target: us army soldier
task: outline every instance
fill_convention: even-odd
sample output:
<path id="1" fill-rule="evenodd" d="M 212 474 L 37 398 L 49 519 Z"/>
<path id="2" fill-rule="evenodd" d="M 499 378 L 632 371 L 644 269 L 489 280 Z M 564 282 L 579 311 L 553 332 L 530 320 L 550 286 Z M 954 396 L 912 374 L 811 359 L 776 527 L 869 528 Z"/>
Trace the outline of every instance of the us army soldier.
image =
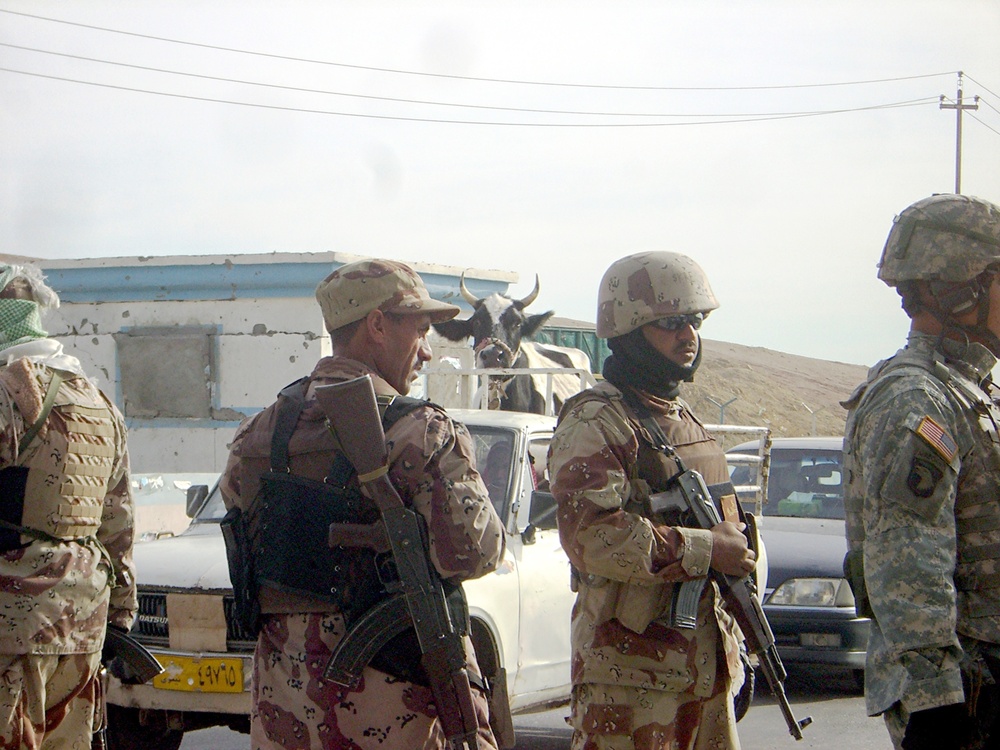
<path id="1" fill-rule="evenodd" d="M 1000 206 L 963 195 L 936 195 L 908 206 L 895 220 L 884 247 L 878 276 L 897 291 L 912 322 L 906 347 L 876 365 L 848 401 L 845 452 L 848 555 L 844 567 L 855 591 L 858 613 L 872 618 L 866 668 L 866 699 L 868 715 L 883 715 L 895 748 L 944 750 L 995 747 L 1000 740 L 997 724 L 1000 668 L 1000 416 L 991 375 L 1000 347 Z"/>

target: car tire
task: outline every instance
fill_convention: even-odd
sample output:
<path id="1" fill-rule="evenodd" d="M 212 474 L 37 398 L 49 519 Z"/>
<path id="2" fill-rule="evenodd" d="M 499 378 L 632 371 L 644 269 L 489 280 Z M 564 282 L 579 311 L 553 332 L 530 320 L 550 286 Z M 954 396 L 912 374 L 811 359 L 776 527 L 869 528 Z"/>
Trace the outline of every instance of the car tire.
<path id="1" fill-rule="evenodd" d="M 865 684 L 865 673 L 864 669 L 852 669 L 852 675 L 856 688 L 862 693 L 864 692 Z"/>
<path id="2" fill-rule="evenodd" d="M 168 726 L 164 712 L 146 711 L 148 722 L 143 724 L 139 709 L 107 704 L 108 723 L 106 735 L 107 741 L 107 750 L 179 750 L 184 734 L 183 730 L 173 729 Z"/>

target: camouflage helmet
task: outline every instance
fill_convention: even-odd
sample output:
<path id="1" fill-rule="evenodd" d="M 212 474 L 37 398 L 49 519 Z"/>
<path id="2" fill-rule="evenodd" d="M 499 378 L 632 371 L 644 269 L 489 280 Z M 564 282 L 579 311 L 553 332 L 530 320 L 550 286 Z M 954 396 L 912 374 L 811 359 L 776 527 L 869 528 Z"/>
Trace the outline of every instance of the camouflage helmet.
<path id="1" fill-rule="evenodd" d="M 687 256 L 672 252 L 659 251 L 637 253 L 617 260 L 605 271 L 598 293 L 596 335 L 601 338 L 612 338 L 626 334 L 652 321 L 672 315 L 706 313 L 717 308 L 719 304 L 701 267 Z"/>
<path id="2" fill-rule="evenodd" d="M 907 281 L 935 281 L 959 283 L 973 280 L 993 264 L 1000 263 L 1000 207 L 979 198 L 955 194 L 938 194 L 912 204 L 896 217 L 885 244 L 879 266 L 878 277 L 891 287 Z"/>

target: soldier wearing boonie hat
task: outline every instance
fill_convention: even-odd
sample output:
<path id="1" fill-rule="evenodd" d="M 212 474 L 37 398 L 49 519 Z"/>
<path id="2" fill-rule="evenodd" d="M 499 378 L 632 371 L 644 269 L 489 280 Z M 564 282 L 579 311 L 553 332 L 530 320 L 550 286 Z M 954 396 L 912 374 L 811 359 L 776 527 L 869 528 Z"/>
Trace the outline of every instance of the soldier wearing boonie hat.
<path id="1" fill-rule="evenodd" d="M 301 584 L 273 586 L 264 580 L 259 588 L 260 626 L 255 657 L 251 720 L 251 744 L 257 750 L 297 747 L 324 750 L 346 747 L 443 750 L 448 746 L 433 706 L 433 696 L 419 663 L 420 649 L 410 630 L 390 654 L 384 648 L 364 670 L 358 689 L 341 688 L 322 679 L 322 669 L 344 635 L 349 612 L 356 620 L 359 598 L 382 593 L 373 562 L 341 547 L 331 552 L 326 544 L 328 526 L 303 517 L 294 534 L 298 540 L 317 533 L 326 558 L 288 566 L 293 569 L 353 571 L 348 585 L 314 592 Z M 221 487 L 226 506 L 251 518 L 260 512 L 261 478 L 276 468 L 271 463 L 275 445 L 289 457 L 284 471 L 304 480 L 327 481 L 337 464 L 337 451 L 312 388 L 368 375 L 382 404 L 407 393 L 421 366 L 432 358 L 427 336 L 431 324 L 455 317 L 459 307 L 433 299 L 418 274 L 402 262 L 369 258 L 339 267 L 318 285 L 316 293 L 334 354 L 318 361 L 311 375 L 284 389 L 275 404 L 243 423 L 237 432 Z M 475 464 L 475 450 L 468 430 L 431 402 L 422 402 L 385 426 L 389 458 L 389 475 L 403 500 L 423 514 L 430 540 L 429 558 L 449 587 L 493 571 L 504 555 L 505 535 Z M 498 747 L 489 724 L 488 702 L 482 679 L 471 679 L 483 687 L 473 687 L 480 750 Z M 251 557 L 288 555 L 294 544 L 281 546 L 263 532 L 253 537 Z M 344 482 L 359 523 L 369 509 L 351 477 Z M 480 674 L 468 639 L 467 667 L 473 677 Z M 280 436 L 279 423 L 295 426 L 290 435 Z M 459 626 L 463 616 L 452 612 Z"/>
<path id="2" fill-rule="evenodd" d="M 1000 746 L 1000 417 L 992 375 L 1000 355 L 1000 206 L 972 196 L 939 193 L 911 204 L 895 218 L 882 251 L 877 277 L 898 292 L 911 326 L 905 347 L 871 368 L 868 377 L 842 405 L 850 409 L 845 427 L 844 460 L 847 553 L 844 568 L 853 589 L 858 615 L 872 618 L 865 670 L 865 691 L 868 715 L 882 715 L 896 749 L 973 750 Z"/>
<path id="3" fill-rule="evenodd" d="M 574 729 L 572 747 L 599 750 L 738 749 L 736 694 L 745 712 L 753 685 L 738 693 L 749 670 L 741 656 L 741 633 L 713 581 L 707 578 L 710 568 L 741 577 L 753 571 L 755 558 L 735 509 L 711 530 L 670 527 L 646 512 L 643 498 L 667 488 L 681 465 L 699 472 L 710 486 L 729 480 L 724 452 L 679 396 L 680 384 L 693 378 L 701 359 L 699 330 L 707 315 L 719 305 L 704 272 L 693 259 L 677 253 L 660 251 L 631 254 L 614 262 L 606 271 L 598 289 L 597 336 L 608 339 L 612 353 L 603 366 L 604 381 L 569 400 L 563 407 L 549 450 L 550 485 L 557 501 L 560 539 L 572 565 L 577 600 L 572 616 L 573 686 L 569 722 Z M 672 621 L 670 604 L 680 583 L 690 579 L 706 581 L 697 603 L 696 626 L 683 628 Z"/>
<path id="4" fill-rule="evenodd" d="M 134 512 L 129 480 L 125 422 L 114 404 L 89 380 L 80 363 L 42 328 L 40 311 L 59 306 L 58 296 L 45 282 L 40 270 L 32 265 L 0 264 L 0 578 L 5 582 L 0 588 L 0 747 L 41 748 L 91 746 L 91 739 L 104 725 L 100 659 L 108 627 L 129 631 L 137 608 L 132 548 Z"/>

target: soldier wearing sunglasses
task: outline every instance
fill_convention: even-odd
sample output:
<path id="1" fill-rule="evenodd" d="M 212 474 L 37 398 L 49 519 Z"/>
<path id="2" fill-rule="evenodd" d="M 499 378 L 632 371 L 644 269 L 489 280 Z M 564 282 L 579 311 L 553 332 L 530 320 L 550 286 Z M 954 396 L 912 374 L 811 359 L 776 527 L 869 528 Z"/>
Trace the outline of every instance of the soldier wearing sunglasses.
<path id="1" fill-rule="evenodd" d="M 608 339 L 612 353 L 603 366 L 604 381 L 564 405 L 550 450 L 549 462 L 561 541 L 573 566 L 573 584 L 578 596 L 572 619 L 573 687 L 570 722 L 574 728 L 573 750 L 739 749 L 734 698 L 744 681 L 740 631 L 724 606 L 716 585 L 709 580 L 702 590 L 694 627 L 675 626 L 669 610 L 679 583 L 707 577 L 710 568 L 741 577 L 754 570 L 755 559 L 737 517 L 706 530 L 665 525 L 645 511 L 648 495 L 665 489 L 682 465 L 699 472 L 709 486 L 729 481 L 724 453 L 679 396 L 682 383 L 692 380 L 701 360 L 699 328 L 718 303 L 701 268 L 689 257 L 671 252 L 648 252 L 625 257 L 612 264 L 603 277 L 598 295 L 597 336 Z"/>

